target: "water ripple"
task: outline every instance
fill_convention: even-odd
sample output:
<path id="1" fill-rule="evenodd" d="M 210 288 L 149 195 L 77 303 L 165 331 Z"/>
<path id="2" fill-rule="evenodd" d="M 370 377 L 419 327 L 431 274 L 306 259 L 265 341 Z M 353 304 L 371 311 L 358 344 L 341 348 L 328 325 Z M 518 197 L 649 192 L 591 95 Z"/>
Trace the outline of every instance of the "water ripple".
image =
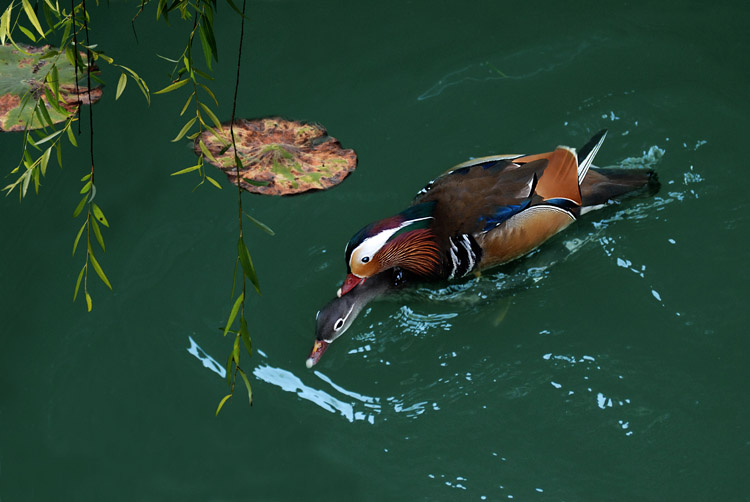
<path id="1" fill-rule="evenodd" d="M 470 82 L 482 82 L 500 80 L 520 80 L 532 78 L 539 74 L 552 71 L 571 62 L 585 51 L 591 45 L 587 43 L 580 43 L 576 46 L 565 49 L 561 48 L 550 55 L 554 59 L 541 66 L 514 74 L 507 74 L 498 68 L 522 68 L 527 65 L 529 61 L 534 61 L 543 56 L 546 51 L 542 48 L 536 49 L 526 49 L 510 54 L 504 58 L 496 65 L 488 61 L 473 63 L 447 73 L 428 89 L 416 98 L 419 102 L 439 95 L 445 90 L 451 87 Z"/>

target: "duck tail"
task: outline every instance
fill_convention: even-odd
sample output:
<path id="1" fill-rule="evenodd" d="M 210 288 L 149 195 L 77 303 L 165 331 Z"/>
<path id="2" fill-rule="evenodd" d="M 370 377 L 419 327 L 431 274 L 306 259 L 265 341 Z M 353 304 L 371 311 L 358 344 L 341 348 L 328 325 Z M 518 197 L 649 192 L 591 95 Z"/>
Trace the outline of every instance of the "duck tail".
<path id="1" fill-rule="evenodd" d="M 590 169 L 581 186 L 582 202 L 583 208 L 594 209 L 612 200 L 632 196 L 652 196 L 659 191 L 660 185 L 656 171 L 649 169 L 635 169 L 599 168 L 595 167 Z"/>

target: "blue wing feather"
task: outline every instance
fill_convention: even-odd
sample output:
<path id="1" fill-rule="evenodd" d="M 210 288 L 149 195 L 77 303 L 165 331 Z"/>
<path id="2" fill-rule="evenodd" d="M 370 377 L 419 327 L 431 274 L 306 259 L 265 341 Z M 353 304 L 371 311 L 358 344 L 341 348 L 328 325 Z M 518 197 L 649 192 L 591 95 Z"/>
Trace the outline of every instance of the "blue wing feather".
<path id="1" fill-rule="evenodd" d="M 485 223 L 482 231 L 488 231 L 496 227 L 506 221 L 513 216 L 528 208 L 531 202 L 531 197 L 522 201 L 520 204 L 503 206 L 496 209 L 494 213 L 488 216 L 483 216 L 479 218 L 479 221 Z"/>

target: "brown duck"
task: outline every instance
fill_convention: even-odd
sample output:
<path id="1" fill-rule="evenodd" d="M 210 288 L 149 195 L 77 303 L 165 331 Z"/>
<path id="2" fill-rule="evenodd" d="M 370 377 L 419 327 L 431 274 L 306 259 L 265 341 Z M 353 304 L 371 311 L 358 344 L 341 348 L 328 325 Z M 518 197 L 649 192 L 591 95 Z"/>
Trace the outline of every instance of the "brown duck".
<path id="1" fill-rule="evenodd" d="M 577 151 L 571 147 L 559 146 L 553 152 L 531 155 L 499 155 L 474 159 L 460 164 L 429 183 L 418 193 L 410 207 L 394 216 L 367 225 L 354 235 L 346 247 L 347 276 L 335 299 L 318 313 L 318 326 L 315 345 L 307 363 L 309 368 L 316 363 L 328 345 L 348 327 L 367 301 L 406 282 L 453 280 L 511 261 L 528 253 L 587 212 L 602 206 L 609 201 L 645 187 L 653 192 L 659 187 L 653 170 L 592 168 L 592 163 L 606 136 L 604 129 Z"/>

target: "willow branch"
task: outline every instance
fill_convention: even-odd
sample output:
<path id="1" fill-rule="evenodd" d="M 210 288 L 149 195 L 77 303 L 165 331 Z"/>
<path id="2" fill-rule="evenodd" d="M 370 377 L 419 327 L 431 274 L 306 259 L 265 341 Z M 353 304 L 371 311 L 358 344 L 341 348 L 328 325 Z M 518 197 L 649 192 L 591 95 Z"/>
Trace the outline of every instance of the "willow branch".
<path id="1" fill-rule="evenodd" d="M 231 118 L 230 127 L 230 132 L 232 144 L 236 159 L 237 157 L 237 152 L 235 136 L 233 127 L 236 119 L 236 108 L 240 76 L 242 49 L 244 34 L 244 26 L 245 18 L 246 0 L 243 0 L 241 24 L 241 30 L 239 42 L 238 56 L 236 77 L 234 94 Z M 242 194 L 240 170 L 239 162 L 235 160 L 235 164 L 237 180 L 238 194 L 238 215 L 240 234 L 240 238 L 243 239 L 242 210 Z M 244 297 L 245 289 L 245 283 L 243 274 L 243 295 Z M 244 299 L 243 306 L 244 308 Z"/>

